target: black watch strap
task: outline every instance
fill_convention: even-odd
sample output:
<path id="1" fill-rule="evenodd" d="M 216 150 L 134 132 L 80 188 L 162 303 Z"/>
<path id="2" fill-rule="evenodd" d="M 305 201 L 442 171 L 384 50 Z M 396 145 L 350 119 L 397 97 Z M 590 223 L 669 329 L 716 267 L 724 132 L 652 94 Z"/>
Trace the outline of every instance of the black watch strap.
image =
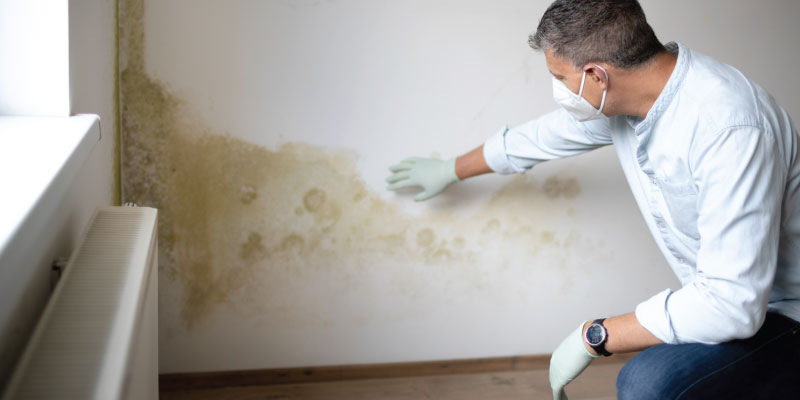
<path id="1" fill-rule="evenodd" d="M 603 324 L 605 317 L 600 319 L 593 320 L 593 324 L 597 324 L 603 327 L 606 333 L 605 339 L 597 345 L 591 345 L 596 351 L 598 354 L 607 357 L 613 354 L 606 350 L 605 345 L 608 339 L 608 332 Z"/>

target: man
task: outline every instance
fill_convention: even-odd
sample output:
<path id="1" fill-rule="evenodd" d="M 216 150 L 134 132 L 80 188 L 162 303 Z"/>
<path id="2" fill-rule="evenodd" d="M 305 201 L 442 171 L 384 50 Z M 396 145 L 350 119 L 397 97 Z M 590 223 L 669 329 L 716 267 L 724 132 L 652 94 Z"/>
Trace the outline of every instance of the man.
<path id="1" fill-rule="evenodd" d="M 448 162 L 414 157 L 390 168 L 389 191 L 417 185 L 424 190 L 414 198 L 421 201 L 436 195 L 451 183 L 483 173 L 521 173 L 544 161 L 578 154 L 614 143 L 624 172 L 652 234 L 683 286 L 679 291 L 664 290 L 638 305 L 633 313 L 583 323 L 553 351 L 549 373 L 554 399 L 566 398 L 564 386 L 580 374 L 597 355 L 642 351 L 624 366 L 616 382 L 620 399 L 722 398 L 797 398 L 800 394 L 800 166 L 797 131 L 786 113 L 767 92 L 731 67 L 676 43 L 660 44 L 636 0 L 557 0 L 547 9 L 530 41 L 531 48 L 543 51 L 553 79 L 553 95 L 562 108 L 513 129 L 506 128 L 469 153 Z"/>

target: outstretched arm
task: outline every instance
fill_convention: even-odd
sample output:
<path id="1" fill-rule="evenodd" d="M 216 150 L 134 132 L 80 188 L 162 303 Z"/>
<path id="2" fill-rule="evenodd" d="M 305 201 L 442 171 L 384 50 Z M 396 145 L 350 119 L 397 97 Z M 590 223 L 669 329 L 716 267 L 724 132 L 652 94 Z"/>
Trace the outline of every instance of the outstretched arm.
<path id="1" fill-rule="evenodd" d="M 484 157 L 484 153 L 483 144 L 469 152 L 457 158 L 455 164 L 455 172 L 458 178 L 462 180 L 471 177 L 492 172 L 492 170 L 488 165 Z"/>
<path id="2" fill-rule="evenodd" d="M 437 195 L 452 183 L 477 175 L 492 172 L 485 160 L 483 153 L 483 145 L 455 159 L 444 160 L 416 157 L 408 158 L 389 168 L 392 173 L 385 181 L 389 184 L 387 189 L 392 191 L 408 187 L 420 187 L 424 190 L 415 196 L 413 200 L 420 201 L 426 200 Z"/>
<path id="3" fill-rule="evenodd" d="M 429 199 L 439 193 L 452 183 L 474 176 L 491 172 L 506 174 L 525 172 L 538 163 L 553 159 L 573 156 L 600 147 L 611 144 L 609 120 L 601 120 L 579 123 L 561 108 L 539 118 L 510 129 L 505 127 L 489 138 L 484 144 L 461 156 L 446 161 L 420 157 L 408 158 L 390 168 L 392 175 L 385 180 L 389 183 L 388 190 L 395 190 L 407 187 L 420 187 L 424 190 L 413 198 L 418 201 Z"/>

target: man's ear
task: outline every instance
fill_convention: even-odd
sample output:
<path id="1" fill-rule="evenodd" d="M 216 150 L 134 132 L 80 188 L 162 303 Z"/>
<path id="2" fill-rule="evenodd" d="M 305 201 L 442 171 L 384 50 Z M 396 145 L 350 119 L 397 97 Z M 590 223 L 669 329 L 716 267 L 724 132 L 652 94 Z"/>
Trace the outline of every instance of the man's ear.
<path id="1" fill-rule="evenodd" d="M 583 70 L 586 74 L 586 79 L 591 80 L 600 85 L 602 89 L 606 89 L 608 85 L 608 77 L 606 71 L 607 70 L 595 63 L 587 63 L 583 68 Z"/>

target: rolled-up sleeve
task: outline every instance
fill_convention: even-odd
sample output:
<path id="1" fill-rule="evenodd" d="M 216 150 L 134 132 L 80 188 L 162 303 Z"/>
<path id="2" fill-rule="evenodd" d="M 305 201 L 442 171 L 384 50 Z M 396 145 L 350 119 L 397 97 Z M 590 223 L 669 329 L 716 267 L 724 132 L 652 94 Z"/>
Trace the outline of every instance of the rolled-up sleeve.
<path id="1" fill-rule="evenodd" d="M 608 119 L 595 120 L 582 123 L 577 121 L 564 110 L 560 108 L 539 118 L 513 128 L 504 127 L 496 134 L 492 136 L 484 143 L 483 154 L 488 165 L 494 172 L 502 174 L 523 173 L 542 161 L 572 156 L 604 146 L 611 144 L 611 138 Z"/>
<path id="2" fill-rule="evenodd" d="M 640 324 L 665 343 L 702 343 L 713 344 L 752 336 L 760 327 L 764 320 L 777 265 L 781 207 L 787 172 L 773 134 L 754 127 L 737 127 L 724 130 L 711 137 L 689 153 L 694 182 L 698 189 L 697 200 L 698 219 L 697 226 L 700 238 L 695 277 L 677 291 L 665 290 L 637 306 L 636 316 Z"/>

